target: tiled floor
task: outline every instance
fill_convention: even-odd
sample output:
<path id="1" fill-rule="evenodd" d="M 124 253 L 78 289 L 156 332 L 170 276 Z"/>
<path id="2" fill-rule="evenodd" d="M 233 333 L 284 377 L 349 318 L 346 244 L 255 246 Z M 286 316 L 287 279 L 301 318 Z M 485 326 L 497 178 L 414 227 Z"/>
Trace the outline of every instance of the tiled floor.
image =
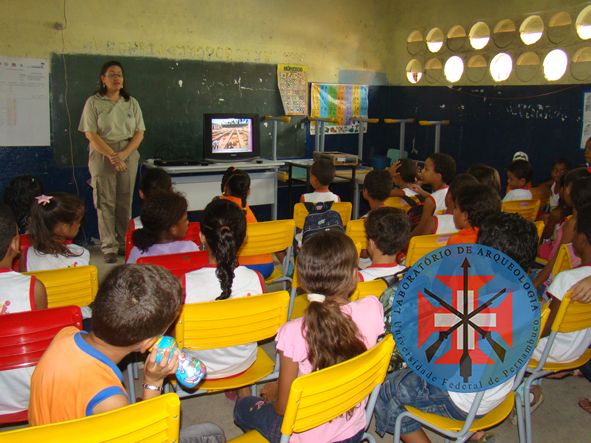
<path id="1" fill-rule="evenodd" d="M 544 401 L 533 417 L 535 442 L 544 443 L 556 442 L 575 443 L 591 443 L 591 415 L 585 412 L 577 406 L 577 401 L 584 397 L 591 397 L 591 383 L 581 378 L 570 377 L 563 380 L 547 380 L 543 382 L 544 396 Z M 205 421 L 210 421 L 218 424 L 225 432 L 228 439 L 240 435 L 241 430 L 234 425 L 232 418 L 233 402 L 229 400 L 222 394 L 216 394 L 182 399 L 183 425 L 188 425 Z M 505 442 L 509 443 L 518 441 L 517 430 L 509 420 L 492 430 L 497 443 Z M 91 262 L 99 268 L 99 277 L 101 280 L 114 265 L 108 265 L 103 262 L 102 256 L 98 250 L 91 250 Z M 377 442 L 392 442 L 393 436 L 387 435 L 382 439 L 377 436 Z M 434 436 L 433 442 L 444 441 L 440 436 Z M 375 434 L 375 428 L 372 423 L 369 430 Z"/>

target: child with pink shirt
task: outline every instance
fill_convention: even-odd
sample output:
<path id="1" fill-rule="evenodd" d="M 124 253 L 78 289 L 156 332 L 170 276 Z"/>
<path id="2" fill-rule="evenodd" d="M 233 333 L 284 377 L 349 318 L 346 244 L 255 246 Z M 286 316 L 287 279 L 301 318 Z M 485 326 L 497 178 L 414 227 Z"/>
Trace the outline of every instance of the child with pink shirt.
<path id="1" fill-rule="evenodd" d="M 326 231 L 314 235 L 304 243 L 298 257 L 297 271 L 303 288 L 308 294 L 309 305 L 303 317 L 290 321 L 280 328 L 276 339 L 281 368 L 278 382 L 265 386 L 262 391 L 262 398 L 249 396 L 237 400 L 234 411 L 235 422 L 245 431 L 255 429 L 271 442 L 279 442 L 281 425 L 291 385 L 296 377 L 334 365 L 359 355 L 376 344 L 378 337 L 384 333 L 383 309 L 377 298 L 369 296 L 354 302 L 348 301 L 357 284 L 357 254 L 353 241 L 343 233 L 336 231 Z M 304 432 L 292 434 L 290 442 L 359 442 L 367 426 L 364 410 L 366 399 L 356 407 L 334 420 Z"/>

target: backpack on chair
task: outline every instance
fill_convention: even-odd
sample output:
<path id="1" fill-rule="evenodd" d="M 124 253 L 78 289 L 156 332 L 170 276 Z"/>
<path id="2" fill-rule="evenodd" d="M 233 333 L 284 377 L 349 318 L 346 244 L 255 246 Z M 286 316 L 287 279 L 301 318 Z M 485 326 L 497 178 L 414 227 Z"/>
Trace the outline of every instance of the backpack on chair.
<path id="1" fill-rule="evenodd" d="M 333 203 L 332 201 L 314 203 L 308 202 L 304 203 L 308 213 L 304 221 L 302 236 L 302 242 L 303 242 L 315 233 L 330 230 L 338 230 L 342 232 L 345 231 L 341 217 L 339 213 L 331 208 Z"/>
<path id="2" fill-rule="evenodd" d="M 388 286 L 382 293 L 379 298 L 380 301 L 383 307 L 384 315 L 384 324 L 386 333 L 392 333 L 392 310 L 394 302 L 394 298 L 399 284 L 408 268 L 391 275 L 379 278 L 384 281 Z M 407 366 L 396 347 L 392 354 L 389 366 L 387 372 L 390 373 Z"/>
<path id="3" fill-rule="evenodd" d="M 409 197 L 405 195 L 400 197 L 411 207 L 407 212 L 407 216 L 410 224 L 411 231 L 418 225 L 421 219 L 423 211 L 424 197 L 419 196 L 413 197 Z"/>

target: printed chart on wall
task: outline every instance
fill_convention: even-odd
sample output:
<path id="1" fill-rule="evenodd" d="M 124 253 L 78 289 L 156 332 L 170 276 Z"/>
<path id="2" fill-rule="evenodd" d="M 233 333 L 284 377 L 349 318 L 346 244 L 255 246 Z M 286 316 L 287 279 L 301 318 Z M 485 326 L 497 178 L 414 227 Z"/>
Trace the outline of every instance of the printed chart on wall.
<path id="1" fill-rule="evenodd" d="M 308 104 L 307 85 L 307 66 L 296 65 L 278 64 L 277 71 L 278 86 L 284 109 L 285 115 L 307 115 Z"/>
<path id="2" fill-rule="evenodd" d="M 15 58 L 0 57 L 0 146 L 50 146 L 50 140 L 49 79 L 48 61 L 41 59 Z"/>
<path id="3" fill-rule="evenodd" d="M 311 87 L 311 115 L 316 117 L 327 118 L 336 118 L 337 124 L 327 123 L 325 127 L 325 132 L 327 135 L 336 134 L 359 133 L 358 124 L 352 122 L 351 119 L 356 116 L 367 117 L 368 109 L 368 85 L 334 84 L 325 84 L 313 83 Z M 315 123 L 311 121 L 310 128 L 310 133 L 315 135 Z"/>
<path id="4" fill-rule="evenodd" d="M 591 138 L 591 92 L 584 94 L 583 106 L 582 127 L 582 131 L 580 148 L 583 149 L 585 148 L 585 144 L 588 139 Z"/>

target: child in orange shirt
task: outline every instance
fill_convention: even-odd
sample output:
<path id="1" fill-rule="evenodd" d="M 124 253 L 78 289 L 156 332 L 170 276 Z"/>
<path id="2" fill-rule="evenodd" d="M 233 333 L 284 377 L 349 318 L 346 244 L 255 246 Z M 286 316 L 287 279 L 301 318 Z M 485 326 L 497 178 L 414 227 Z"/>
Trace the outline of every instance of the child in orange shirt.
<path id="1" fill-rule="evenodd" d="M 455 226 L 460 230 L 448 240 L 448 245 L 464 243 L 476 243 L 479 227 L 483 220 L 490 215 L 501 211 L 501 202 L 497 193 L 490 186 L 479 184 L 463 186 L 455 197 L 455 205 L 453 214 Z"/>

